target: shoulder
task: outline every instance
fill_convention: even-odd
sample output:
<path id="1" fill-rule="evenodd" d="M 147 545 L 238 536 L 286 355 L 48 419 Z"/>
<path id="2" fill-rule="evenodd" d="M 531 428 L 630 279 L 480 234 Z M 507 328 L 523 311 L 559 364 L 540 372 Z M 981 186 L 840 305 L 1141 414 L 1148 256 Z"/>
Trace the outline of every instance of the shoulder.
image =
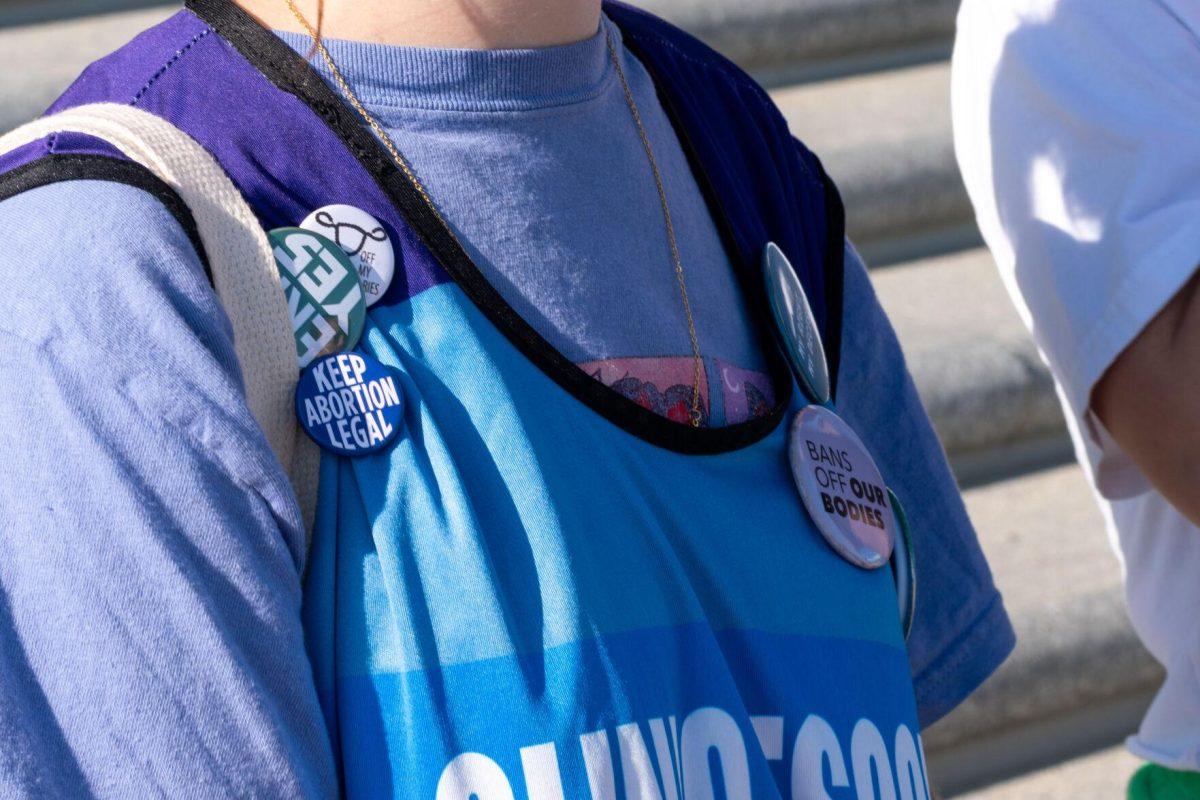
<path id="1" fill-rule="evenodd" d="M 185 203 L 171 187 L 140 164 L 122 158 L 86 153 L 43 155 L 0 174 L 0 233 L 26 260 L 69 259 L 71 251 L 82 259 L 102 251 L 126 254 L 169 247 L 180 260 L 190 263 L 189 272 L 207 282 L 206 257 L 195 222 Z M 120 280 L 120 276 L 105 267 L 106 279 Z M 13 258 L 15 250 L 11 247 L 1 257 Z"/>
<path id="2" fill-rule="evenodd" d="M 0 426 L 11 421 L 35 421 L 41 430 L 79 439 L 80 458 L 97 459 L 100 451 L 127 454 L 141 447 L 172 455 L 181 464 L 189 458 L 197 480 L 235 481 L 270 498 L 281 518 L 291 519 L 294 511 L 287 499 L 286 481 L 248 404 L 232 327 L 193 243 L 175 215 L 153 193 L 120 181 L 89 179 L 46 183 L 0 200 L 0 270 L 6 288 L 0 318 L 0 385 L 19 385 L 28 389 L 0 400 Z"/>
<path id="3" fill-rule="evenodd" d="M 178 228 L 194 251 L 199 261 L 207 262 L 194 219 L 179 195 L 167 184 L 142 165 L 124 158 L 97 153 L 47 153 L 0 173 L 0 204 L 6 204 L 10 214 L 39 198 L 51 197 L 63 204 L 54 208 L 60 213 L 72 213 L 72 227 L 87 227 L 94 233 L 104 229 L 101 217 L 107 213 L 138 214 L 165 218 L 155 228 L 169 229 Z M 115 207 L 105 205 L 104 199 L 123 196 L 126 201 Z M 34 192 L 49 187 L 57 187 L 48 191 Z"/>
<path id="4" fill-rule="evenodd" d="M 102 157 L 42 158 L 0 176 L 0 268 L 6 276 L 11 307 L 5 322 L 10 331 L 34 345 L 53 345 L 81 356 L 102 350 L 136 359 L 138 353 L 193 347 L 197 341 L 220 362 L 232 363 L 232 334 L 210 283 L 194 223 L 182 202 L 169 188 L 141 168 Z"/>

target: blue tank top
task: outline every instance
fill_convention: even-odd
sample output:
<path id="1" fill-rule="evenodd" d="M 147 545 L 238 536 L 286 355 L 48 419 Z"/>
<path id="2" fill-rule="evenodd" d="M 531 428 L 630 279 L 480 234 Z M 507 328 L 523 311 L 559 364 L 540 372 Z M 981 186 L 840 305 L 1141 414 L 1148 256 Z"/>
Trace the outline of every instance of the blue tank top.
<path id="1" fill-rule="evenodd" d="M 854 568 L 827 547 L 799 501 L 787 464 L 785 423 L 744 447 L 707 455 L 672 452 L 621 429 L 563 390 L 497 332 L 455 285 L 442 285 L 373 315 L 364 349 L 399 371 L 407 404 L 404 440 L 380 456 L 323 462 L 319 519 L 305 588 L 309 647 L 349 796 L 468 798 L 823 798 L 838 787 L 855 787 L 858 798 L 927 798 L 915 706 L 891 573 Z M 796 391 L 782 419 L 788 419 L 803 405 Z"/>

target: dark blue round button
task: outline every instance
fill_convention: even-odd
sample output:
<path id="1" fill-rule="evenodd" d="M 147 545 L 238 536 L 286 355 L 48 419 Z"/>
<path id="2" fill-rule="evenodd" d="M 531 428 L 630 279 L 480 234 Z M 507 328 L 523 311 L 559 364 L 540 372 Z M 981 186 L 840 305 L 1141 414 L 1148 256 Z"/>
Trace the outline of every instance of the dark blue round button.
<path id="1" fill-rule="evenodd" d="M 324 449 L 339 455 L 354 457 L 379 451 L 395 438 L 403 423 L 403 398 L 395 373 L 375 358 L 356 352 L 345 352 L 318 358 L 301 374 L 296 391 L 296 413 L 306 433 Z"/>

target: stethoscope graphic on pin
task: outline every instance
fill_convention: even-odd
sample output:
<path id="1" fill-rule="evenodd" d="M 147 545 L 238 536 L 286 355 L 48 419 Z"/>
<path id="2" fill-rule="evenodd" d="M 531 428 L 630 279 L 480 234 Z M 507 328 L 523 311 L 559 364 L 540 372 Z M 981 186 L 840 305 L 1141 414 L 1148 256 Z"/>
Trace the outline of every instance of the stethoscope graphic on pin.
<path id="1" fill-rule="evenodd" d="M 353 223 L 337 222 L 329 212 L 318 211 L 314 220 L 321 226 L 332 230 L 334 234 L 333 239 L 346 254 L 351 257 L 357 256 L 363 249 L 369 240 L 379 242 L 387 241 L 387 235 L 382 227 L 377 227 L 373 230 L 369 231 Z M 358 234 L 357 246 L 352 248 L 342 238 L 342 228 L 350 229 L 353 233 L 347 235 L 348 239 L 352 237 L 354 233 Z"/>

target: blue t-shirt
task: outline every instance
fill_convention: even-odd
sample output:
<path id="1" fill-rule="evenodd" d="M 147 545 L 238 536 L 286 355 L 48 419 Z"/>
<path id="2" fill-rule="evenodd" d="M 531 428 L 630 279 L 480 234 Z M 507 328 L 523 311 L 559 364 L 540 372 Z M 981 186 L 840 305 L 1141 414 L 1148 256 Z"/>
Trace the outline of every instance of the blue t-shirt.
<path id="1" fill-rule="evenodd" d="M 894 424 L 897 435 L 868 444 L 915 525 L 944 543 L 923 561 L 918 625 L 905 657 L 889 576 L 850 568 L 823 545 L 800 509 L 786 469 L 783 426 L 749 448 L 717 456 L 685 456 L 653 447 L 585 413 L 496 333 L 452 284 L 373 313 L 364 347 L 402 370 L 407 400 L 406 436 L 393 450 L 367 461 L 324 463 L 320 520 L 307 575 L 303 632 L 299 608 L 304 539 L 285 478 L 241 402 L 229 328 L 185 235 L 156 199 L 130 187 L 78 181 L 39 188 L 0 203 L 12 295 L 0 346 L 0 406 L 0 674 L 15 676 L 0 684 L 0 793 L 103 791 L 131 795 L 187 783 L 226 795 L 328 794 L 341 778 L 351 789 L 395 790 L 411 777 L 414 796 L 479 787 L 529 797 L 553 796 L 556 776 L 568 797 L 608 787 L 688 786 L 695 797 L 711 782 L 752 786 L 756 797 L 824 781 L 832 794 L 869 771 L 920 784 L 917 720 L 937 718 L 978 684 L 1011 647 L 1011 634 L 940 451 L 860 261 L 847 249 L 840 412 L 861 431 Z M 597 246 L 661 252 L 657 205 L 647 225 L 618 224 L 627 195 L 589 200 L 587 225 L 554 225 L 529 241 L 579 254 Z M 538 327 L 569 353 L 572 331 L 594 330 L 598 358 L 647 355 L 644 336 L 621 338 L 608 307 L 584 307 Z M 471 240 L 497 287 L 521 263 L 478 231 L 437 172 L 427 157 L 422 162 L 444 211 Z M 706 355 L 754 367 L 755 350 L 738 352 L 742 310 L 737 298 L 713 290 L 729 326 L 703 330 Z M 670 139 L 655 135 L 656 151 L 671 187 L 689 186 Z M 569 209 L 579 189 L 565 180 L 538 185 L 546 209 Z M 527 231 L 529 219 L 496 202 L 496 230 Z M 722 255 L 688 254 L 698 280 L 719 275 Z M 526 140 L 532 158 L 558 146 L 558 126 Z M 536 280 L 504 293 L 537 308 Z M 662 114 L 641 88 L 642 114 Z M 645 274 L 672 277 L 664 258 Z M 677 189 L 673 208 L 694 202 Z M 687 353 L 674 342 L 656 355 Z"/>
<path id="2" fill-rule="evenodd" d="M 399 146 L 490 283 L 553 347 L 601 381 L 658 413 L 686 420 L 694 372 L 691 345 L 655 183 L 607 46 L 607 36 L 620 43 L 621 32 L 607 20 L 594 36 L 579 43 L 539 50 L 435 50 L 332 40 L 324 44 L 363 103 Z M 705 368 L 700 394 L 705 425 L 735 423 L 766 414 L 776 405 L 764 357 L 747 317 L 741 288 L 676 134 L 658 100 L 652 80 L 640 62 L 622 46 L 617 52 L 664 179 Z M 313 52 L 309 37 L 283 32 L 280 36 L 302 56 Z M 314 56 L 312 66 L 327 74 L 323 59 Z"/>

